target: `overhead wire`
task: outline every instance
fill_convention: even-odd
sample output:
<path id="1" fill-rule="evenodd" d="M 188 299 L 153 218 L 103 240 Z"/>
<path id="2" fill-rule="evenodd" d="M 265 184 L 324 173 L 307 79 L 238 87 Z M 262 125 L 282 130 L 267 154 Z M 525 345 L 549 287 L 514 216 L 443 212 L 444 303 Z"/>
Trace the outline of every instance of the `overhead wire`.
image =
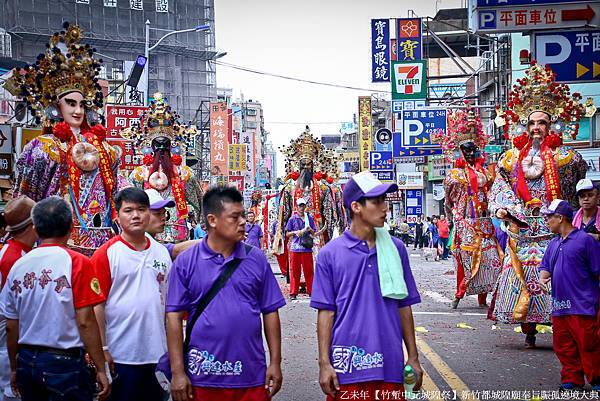
<path id="1" fill-rule="evenodd" d="M 261 71 L 254 69 L 233 64 L 220 61 L 215 61 L 216 64 L 226 67 L 251 73 L 265 76 L 269 76 L 288 80 L 293 81 L 306 83 L 330 87 L 352 90 L 375 93 L 384 93 L 388 94 L 391 92 L 388 90 L 381 90 L 369 88 L 363 88 L 346 85 L 337 84 L 326 82 L 317 81 L 294 77 L 284 75 L 280 74 Z"/>

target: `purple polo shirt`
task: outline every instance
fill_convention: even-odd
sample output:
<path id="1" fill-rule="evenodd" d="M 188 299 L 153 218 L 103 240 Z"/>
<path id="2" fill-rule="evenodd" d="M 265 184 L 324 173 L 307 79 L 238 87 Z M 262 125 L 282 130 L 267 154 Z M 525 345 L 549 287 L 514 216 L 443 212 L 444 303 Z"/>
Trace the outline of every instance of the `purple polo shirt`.
<path id="1" fill-rule="evenodd" d="M 382 297 L 379 279 L 376 248 L 369 249 L 367 243 L 354 237 L 347 229 L 343 235 L 331 241 L 320 250 L 317 260 L 310 307 L 335 311 L 335 316 L 330 351 L 330 358 L 340 384 L 346 384 L 382 380 L 388 382 L 403 383 L 404 356 L 402 349 L 402 331 L 398 309 L 421 302 L 410 267 L 408 255 L 404 244 L 396 238 L 392 238 L 398 250 L 403 268 L 404 277 L 409 293 L 405 299 L 399 300 Z"/>
<path id="2" fill-rule="evenodd" d="M 286 227 L 286 232 L 302 230 L 305 226 L 304 218 L 300 216 L 296 211 L 288 221 Z M 294 235 L 290 244 L 290 252 L 312 252 L 312 249 L 303 247 L 300 242 L 301 237 Z M 308 213 L 309 224 L 313 231 L 316 231 L 316 228 L 313 217 Z"/>
<path id="3" fill-rule="evenodd" d="M 255 224 L 246 223 L 245 230 L 247 234 L 247 239 L 244 241 L 248 244 L 261 249 L 260 241 L 263 236 L 263 232 L 259 224 L 253 223 Z"/>
<path id="4" fill-rule="evenodd" d="M 164 244 L 163 244 L 168 251 L 172 259 L 173 257 L 173 252 L 175 245 L 176 244 L 170 243 L 166 243 Z"/>
<path id="5" fill-rule="evenodd" d="M 549 243 L 539 269 L 550 272 L 553 304 L 552 316 L 577 315 L 589 315 L 596 316 L 598 312 L 600 263 L 600 244 L 591 236 L 581 230 L 575 229 L 564 240 L 560 237 L 553 238 Z"/>
<path id="6" fill-rule="evenodd" d="M 226 259 L 209 248 L 205 238 L 199 243 L 177 256 L 170 273 L 165 312 L 187 311 L 191 317 L 194 311 L 194 307 L 209 289 L 223 270 L 225 263 L 234 258 L 242 259 L 239 267 L 197 320 L 191 334 L 187 371 L 193 386 L 228 388 L 254 387 L 264 385 L 266 370 L 265 351 L 263 345 L 261 314 L 273 313 L 286 304 L 267 259 L 261 251 L 253 247 L 247 255 L 244 242 L 239 242 L 232 255 Z"/>

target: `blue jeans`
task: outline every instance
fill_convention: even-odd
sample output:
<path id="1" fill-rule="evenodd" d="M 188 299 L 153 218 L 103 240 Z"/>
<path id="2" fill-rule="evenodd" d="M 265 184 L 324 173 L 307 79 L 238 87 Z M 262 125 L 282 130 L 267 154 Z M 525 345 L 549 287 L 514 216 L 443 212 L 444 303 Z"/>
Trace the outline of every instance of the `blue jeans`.
<path id="1" fill-rule="evenodd" d="M 86 365 L 83 348 L 78 356 L 70 356 L 25 348 L 21 348 L 18 353 L 16 379 L 18 388 L 21 395 L 22 401 L 93 401 L 93 382 L 89 371 Z"/>
<path id="2" fill-rule="evenodd" d="M 439 244 L 441 244 L 443 248 L 443 254 L 442 258 L 446 260 L 449 256 L 449 249 L 448 245 L 449 241 L 449 238 L 441 238 L 440 236 L 439 240 Z"/>
<path id="3" fill-rule="evenodd" d="M 131 365 L 118 363 L 115 363 L 116 376 L 112 384 L 112 392 L 107 401 L 129 401 L 133 400 L 154 401 L 163 401 L 165 398 L 165 393 L 162 389 L 155 375 L 156 364 Z"/>

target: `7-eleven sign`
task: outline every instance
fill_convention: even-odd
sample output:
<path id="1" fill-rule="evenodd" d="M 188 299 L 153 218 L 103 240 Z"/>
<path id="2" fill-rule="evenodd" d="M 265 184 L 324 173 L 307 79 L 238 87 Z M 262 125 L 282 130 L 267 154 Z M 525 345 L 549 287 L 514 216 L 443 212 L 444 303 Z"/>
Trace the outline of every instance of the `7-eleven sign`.
<path id="1" fill-rule="evenodd" d="M 392 63 L 392 74 L 391 78 L 392 90 L 392 99 L 427 99 L 427 68 L 425 59 L 418 61 L 398 61 Z"/>

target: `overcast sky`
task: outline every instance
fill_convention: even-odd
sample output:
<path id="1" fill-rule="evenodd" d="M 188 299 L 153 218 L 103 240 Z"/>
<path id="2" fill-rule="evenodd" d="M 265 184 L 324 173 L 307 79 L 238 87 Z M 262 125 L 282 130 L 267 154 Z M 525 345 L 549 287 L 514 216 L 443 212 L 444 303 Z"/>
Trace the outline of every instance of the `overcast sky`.
<path id="1" fill-rule="evenodd" d="M 228 53 L 221 61 L 266 72 L 312 80 L 370 89 L 389 90 L 389 85 L 371 84 L 370 37 L 370 22 L 372 18 L 407 17 L 409 8 L 422 17 L 435 15 L 436 0 L 215 0 L 216 48 Z M 371 92 L 320 86 L 254 74 L 221 66 L 217 66 L 217 86 L 233 89 L 234 100 L 243 94 L 244 98 L 261 101 L 265 117 L 265 125 L 276 148 L 285 144 L 302 132 L 307 122 L 315 135 L 338 133 L 340 122 L 351 121 L 357 109 L 357 97 Z M 438 0 L 437 8 L 451 8 L 460 6 L 462 0 Z M 278 174 L 282 174 L 283 160 L 278 154 Z"/>

